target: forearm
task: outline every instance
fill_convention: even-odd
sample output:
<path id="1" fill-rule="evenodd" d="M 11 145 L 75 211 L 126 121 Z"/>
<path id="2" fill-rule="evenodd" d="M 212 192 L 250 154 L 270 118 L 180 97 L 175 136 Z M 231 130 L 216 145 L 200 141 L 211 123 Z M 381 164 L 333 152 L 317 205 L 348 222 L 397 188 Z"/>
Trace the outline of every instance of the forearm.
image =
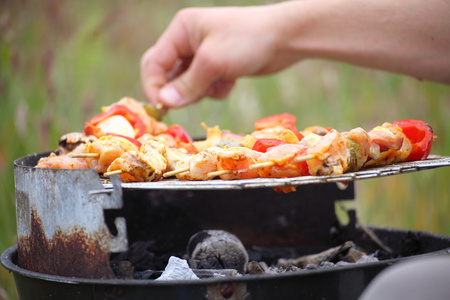
<path id="1" fill-rule="evenodd" d="M 283 15 L 283 22 L 278 25 L 282 35 L 286 40 L 281 44 L 287 47 L 281 51 L 287 53 L 297 53 L 300 59 L 307 58 L 323 58 L 343 61 L 367 67 L 402 73 L 419 78 L 450 83 L 450 18 L 448 14 L 450 10 L 450 2 L 445 0 L 435 0 L 426 2 L 419 0 L 400 1 L 382 0 L 373 1 L 367 0 L 308 0 L 306 1 L 293 1 L 281 3 L 276 9 L 278 13 Z"/>
<path id="2" fill-rule="evenodd" d="M 254 76 L 268 74 L 280 71 L 303 59 L 314 58 L 332 59 L 372 68 L 401 73 L 416 77 L 450 84 L 450 0 L 297 0 L 262 6 L 246 7 L 200 8 L 186 9 L 179 12 L 154 46 L 145 53 L 141 62 L 142 78 L 145 93 L 151 101 L 162 104 L 167 108 L 187 105 L 207 96 L 222 98 L 228 95 L 236 79 L 245 76 Z"/>

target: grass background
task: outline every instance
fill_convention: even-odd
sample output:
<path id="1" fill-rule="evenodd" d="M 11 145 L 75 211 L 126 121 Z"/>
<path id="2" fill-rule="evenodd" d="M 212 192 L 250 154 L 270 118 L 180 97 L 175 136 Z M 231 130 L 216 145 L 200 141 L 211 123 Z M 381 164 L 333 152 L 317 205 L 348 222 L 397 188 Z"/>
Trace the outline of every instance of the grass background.
<path id="1" fill-rule="evenodd" d="M 15 206 L 13 160 L 28 154 L 54 149 L 60 136 L 64 133 L 83 130 L 83 122 L 99 112 L 100 107 L 128 95 L 145 102 L 140 86 L 139 61 L 144 51 L 153 44 L 178 10 L 190 6 L 251 5 L 269 3 L 254 0 L 238 1 L 153 0 L 111 1 L 0 1 L 0 252 L 16 243 Z M 420 81 L 409 77 L 327 61 L 304 61 L 276 75 L 256 78 L 242 78 L 226 102 L 208 99 L 190 107 L 171 111 L 163 120 L 168 123 L 181 123 L 194 137 L 205 135 L 199 123 L 204 122 L 237 132 L 249 132 L 253 130 L 253 122 L 259 118 L 276 113 L 288 112 L 297 115 L 297 128 L 319 124 L 343 131 L 359 126 L 368 129 L 384 122 L 410 118 L 426 120 L 433 128 L 438 137 L 431 153 L 450 157 L 450 86 Z M 365 223 L 383 226 L 424 230 L 450 235 L 449 167 L 385 178 L 358 181 L 356 185 L 356 205 L 360 219 Z M 12 275 L 0 267 L 0 300 L 3 289 L 8 299 L 16 299 L 16 294 Z"/>

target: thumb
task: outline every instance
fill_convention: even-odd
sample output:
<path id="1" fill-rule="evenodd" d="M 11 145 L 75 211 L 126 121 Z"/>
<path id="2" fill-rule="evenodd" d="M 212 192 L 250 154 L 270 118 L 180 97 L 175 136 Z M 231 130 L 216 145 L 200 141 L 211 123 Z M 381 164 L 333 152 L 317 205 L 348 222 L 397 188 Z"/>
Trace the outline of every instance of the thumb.
<path id="1" fill-rule="evenodd" d="M 201 56 L 197 55 L 192 62 L 188 69 L 183 73 L 164 86 L 159 92 L 158 96 L 159 100 L 164 106 L 169 108 L 186 106 L 199 100 L 203 97 L 207 95 L 216 80 L 220 76 L 217 68 L 211 67 L 215 64 L 205 62 L 205 59 L 202 59 Z"/>

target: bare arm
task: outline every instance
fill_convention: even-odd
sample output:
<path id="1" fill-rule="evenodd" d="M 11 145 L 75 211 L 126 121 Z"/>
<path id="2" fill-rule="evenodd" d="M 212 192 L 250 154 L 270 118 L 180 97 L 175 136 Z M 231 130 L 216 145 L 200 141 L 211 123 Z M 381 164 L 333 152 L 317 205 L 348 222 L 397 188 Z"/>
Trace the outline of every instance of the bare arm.
<path id="1" fill-rule="evenodd" d="M 342 61 L 367 67 L 402 73 L 420 78 L 450 83 L 450 19 L 447 13 L 450 9 L 450 2 L 443 0 L 422 1 L 418 0 L 399 1 L 383 0 L 309 0 L 305 1 L 290 1 L 267 6 L 188 9 L 180 11 L 155 45 L 144 54 L 141 63 L 142 79 L 145 93 L 151 102 L 161 102 L 167 107 L 180 107 L 198 100 L 205 96 L 220 98 L 228 94 L 238 77 L 275 73 L 305 58 L 321 58 Z"/>
<path id="2" fill-rule="evenodd" d="M 418 0 L 400 1 L 379 0 L 375 1 L 359 0 L 318 0 L 301 3 L 291 3 L 291 5 L 305 6 L 302 12 L 309 11 L 309 19 L 302 34 L 292 33 L 291 47 L 293 51 L 301 52 L 307 57 L 328 58 L 374 68 L 401 73 L 420 78 L 446 83 L 450 83 L 450 18 L 448 14 L 450 10 L 450 2 L 444 0 L 422 1 Z"/>

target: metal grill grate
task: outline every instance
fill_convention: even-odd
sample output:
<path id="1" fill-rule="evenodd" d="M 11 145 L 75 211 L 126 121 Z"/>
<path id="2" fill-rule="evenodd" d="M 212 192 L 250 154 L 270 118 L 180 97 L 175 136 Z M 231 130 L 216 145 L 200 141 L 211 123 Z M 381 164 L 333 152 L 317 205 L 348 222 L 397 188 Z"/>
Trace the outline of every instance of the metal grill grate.
<path id="1" fill-rule="evenodd" d="M 296 186 L 300 185 L 351 181 L 381 177 L 413 172 L 441 167 L 450 166 L 450 157 L 434 156 L 430 156 L 427 160 L 420 161 L 404 162 L 382 166 L 372 166 L 355 172 L 345 173 L 341 175 L 315 176 L 308 176 L 289 178 L 261 178 L 241 180 L 233 180 L 227 181 L 218 179 L 203 181 L 180 181 L 175 179 L 165 180 L 157 182 L 148 182 L 122 183 L 122 188 L 128 189 L 196 189 L 201 190 L 206 189 L 217 190 L 228 189 L 240 189 L 261 188 L 287 186 Z M 105 183 L 104 188 L 112 188 L 112 184 Z"/>

